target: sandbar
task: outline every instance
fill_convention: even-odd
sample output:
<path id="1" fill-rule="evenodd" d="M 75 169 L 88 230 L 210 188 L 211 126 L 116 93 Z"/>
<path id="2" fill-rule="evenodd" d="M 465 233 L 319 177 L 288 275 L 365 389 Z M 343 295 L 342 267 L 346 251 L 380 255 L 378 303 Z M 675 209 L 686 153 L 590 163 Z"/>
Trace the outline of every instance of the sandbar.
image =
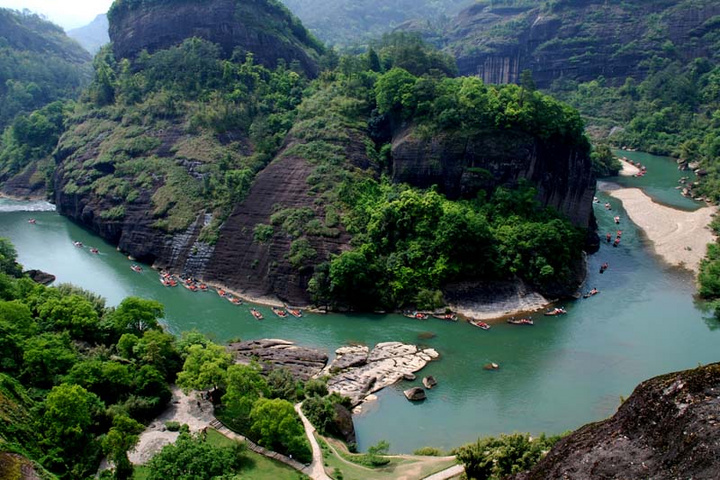
<path id="1" fill-rule="evenodd" d="M 656 254 L 669 264 L 675 266 L 680 266 L 697 273 L 701 261 L 706 254 L 706 245 L 713 242 L 717 239 L 709 227 L 713 216 L 717 211 L 717 207 L 707 206 L 692 212 L 680 210 L 655 203 L 651 198 L 639 189 L 635 188 L 624 188 L 607 192 L 612 196 L 621 200 L 629 218 L 644 231 L 647 237 L 652 243 Z"/>

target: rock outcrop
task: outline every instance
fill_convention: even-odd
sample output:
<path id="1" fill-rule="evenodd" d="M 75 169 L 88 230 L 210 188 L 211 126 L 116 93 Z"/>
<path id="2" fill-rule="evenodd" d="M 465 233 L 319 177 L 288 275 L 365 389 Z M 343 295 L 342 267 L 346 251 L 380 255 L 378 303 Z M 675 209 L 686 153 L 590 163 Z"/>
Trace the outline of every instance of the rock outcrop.
<path id="1" fill-rule="evenodd" d="M 406 398 L 411 401 L 422 401 L 426 399 L 426 394 L 423 388 L 419 387 L 413 387 L 403 392 Z"/>
<path id="2" fill-rule="evenodd" d="M 518 83 L 522 71 L 530 69 L 538 87 L 547 88 L 556 80 L 590 81 L 602 77 L 614 84 L 622 84 L 627 77 L 642 79 L 650 65 L 646 61 L 657 55 L 679 57 L 685 61 L 709 56 L 710 36 L 717 32 L 717 17 L 720 13 L 720 4 L 713 0 L 686 1 L 666 0 L 647 2 L 623 2 L 600 0 L 582 0 L 570 2 L 508 4 L 502 1 L 478 3 L 461 12 L 448 32 L 449 50 L 457 57 L 460 74 L 480 76 L 486 83 Z"/>
<path id="3" fill-rule="evenodd" d="M 393 179 L 398 182 L 406 182 L 424 189 L 436 184 L 449 198 L 474 197 L 480 189 L 490 189 L 499 185 L 516 186 L 521 179 L 528 180 L 538 188 L 538 200 L 545 206 L 554 207 L 578 226 L 589 229 L 593 224 L 592 201 L 595 190 L 595 181 L 587 148 L 572 147 L 562 142 L 546 142 L 520 131 L 479 131 L 469 135 L 448 135 L 440 134 L 429 138 L 417 135 L 413 126 L 400 131 L 394 136 L 392 144 L 393 166 Z"/>
<path id="4" fill-rule="evenodd" d="M 531 471 L 510 477 L 515 480 L 574 479 L 655 479 L 659 480 L 684 479 L 709 479 L 720 478 L 720 363 L 654 378 L 639 385 L 614 416 L 607 420 L 587 425 L 558 442 L 545 457 Z"/>
<path id="5" fill-rule="evenodd" d="M 292 342 L 276 339 L 263 339 L 233 343 L 228 346 L 228 350 L 236 355 L 236 359 L 244 363 L 249 363 L 254 360 L 267 372 L 279 368 L 284 367 L 289 369 L 294 378 L 305 381 L 320 374 L 326 365 L 329 357 L 320 351 L 304 347 L 297 346 Z"/>
<path id="6" fill-rule="evenodd" d="M 434 349 L 421 349 L 414 345 L 410 345 L 397 342 L 378 343 L 371 352 L 366 346 L 358 346 L 344 347 L 336 350 L 336 358 L 329 367 L 330 372 L 336 372 L 328 382 L 328 389 L 350 398 L 353 405 L 359 404 L 370 394 L 395 383 L 403 379 L 405 375 L 419 371 L 429 362 L 440 356 Z"/>
<path id="7" fill-rule="evenodd" d="M 38 270 L 32 269 L 34 270 L 29 270 L 23 273 L 35 282 L 46 286 L 52 284 L 56 280 L 56 276 L 49 273 Z"/>
<path id="8" fill-rule="evenodd" d="M 188 38 L 199 37 L 218 44 L 227 58 L 239 51 L 242 59 L 245 52 L 252 53 L 257 62 L 273 69 L 281 59 L 288 64 L 296 61 L 309 76 L 316 76 L 318 72 L 317 60 L 323 48 L 291 13 L 278 2 L 265 0 L 214 0 L 201 2 L 196 0 L 155 0 L 142 2 L 116 1 L 109 11 L 110 27 L 109 32 L 116 58 L 133 58 L 145 49 L 150 53 L 176 45 Z"/>

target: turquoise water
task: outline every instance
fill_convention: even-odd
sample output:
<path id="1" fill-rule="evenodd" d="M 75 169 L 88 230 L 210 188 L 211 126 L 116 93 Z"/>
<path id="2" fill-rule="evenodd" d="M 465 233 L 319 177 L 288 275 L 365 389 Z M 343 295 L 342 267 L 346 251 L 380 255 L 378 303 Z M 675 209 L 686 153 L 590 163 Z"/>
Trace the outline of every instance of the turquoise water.
<path id="1" fill-rule="evenodd" d="M 302 319 L 278 319 L 266 307 L 258 307 L 266 315 L 263 323 L 252 319 L 247 306 L 234 306 L 210 292 L 192 293 L 183 288 L 165 289 L 150 268 L 139 274 L 129 270 L 131 262 L 104 241 L 53 212 L 7 211 L 28 206 L 0 199 L 0 235 L 13 239 L 24 267 L 41 269 L 57 275 L 59 282 L 70 282 L 104 295 L 112 305 L 129 295 L 158 299 L 166 305 L 166 324 L 174 332 L 197 328 L 219 341 L 270 337 L 287 339 L 332 353 L 339 346 L 352 342 L 370 344 L 396 340 L 431 346 L 440 352 L 442 359 L 429 365 L 420 375 L 433 374 L 439 382 L 422 404 L 409 404 L 401 391 L 421 382 L 404 382 L 386 389 L 355 418 L 360 449 L 386 438 L 395 452 L 409 452 L 426 445 L 449 449 L 482 436 L 517 431 L 559 433 L 609 416 L 640 381 L 659 374 L 719 361 L 720 330 L 716 321 L 705 318 L 693 301 L 694 284 L 690 274 L 663 266 L 650 252 L 634 225 L 622 222 L 623 240 L 619 249 L 603 243 L 599 252 L 589 258 L 588 288 L 597 287 L 601 293 L 593 298 L 566 303 L 568 315 L 560 317 L 536 316 L 534 328 L 498 324 L 486 332 L 462 322 L 454 324 L 437 320 L 417 321 L 397 315 L 307 315 Z M 617 230 L 612 215 L 627 218 L 619 201 L 600 193 L 596 212 L 601 232 Z M 482 364 L 497 362 L 502 367 L 496 371 L 483 371 Z M 610 264 L 603 276 L 597 272 L 603 261 Z M 434 339 L 422 340 L 418 337 L 425 332 L 435 333 Z M 606 200 L 613 204 L 613 213 L 602 208 Z M 100 256 L 89 253 L 88 246 L 100 248 Z M 72 240 L 82 241 L 87 248 L 74 248 Z M 32 216 L 38 220 L 34 226 L 26 221 Z"/>
<path id="2" fill-rule="evenodd" d="M 680 194 L 680 190 L 675 188 L 680 185 L 677 181 L 682 177 L 690 177 L 689 182 L 693 181 L 695 176 L 692 171 L 684 171 L 678 170 L 676 161 L 669 157 L 662 157 L 640 152 L 631 152 L 620 150 L 614 150 L 614 154 L 620 157 L 625 157 L 634 162 L 639 162 L 647 167 L 647 174 L 642 177 L 632 177 L 622 176 L 614 177 L 607 179 L 624 187 L 635 187 L 640 188 L 653 198 L 656 202 L 676 208 L 691 211 L 705 205 L 685 197 Z"/>

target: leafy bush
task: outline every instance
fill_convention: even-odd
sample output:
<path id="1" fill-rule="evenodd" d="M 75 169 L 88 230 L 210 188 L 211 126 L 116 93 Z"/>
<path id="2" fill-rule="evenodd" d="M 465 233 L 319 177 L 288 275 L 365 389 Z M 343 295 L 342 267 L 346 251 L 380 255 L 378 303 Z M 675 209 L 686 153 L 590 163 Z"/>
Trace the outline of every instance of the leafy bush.
<path id="1" fill-rule="evenodd" d="M 541 436 L 534 439 L 527 434 L 513 434 L 485 438 L 459 448 L 453 452 L 464 465 L 466 474 L 469 479 L 488 480 L 499 480 L 507 475 L 521 472 L 532 468 L 560 438 L 560 436 L 550 437 Z"/>

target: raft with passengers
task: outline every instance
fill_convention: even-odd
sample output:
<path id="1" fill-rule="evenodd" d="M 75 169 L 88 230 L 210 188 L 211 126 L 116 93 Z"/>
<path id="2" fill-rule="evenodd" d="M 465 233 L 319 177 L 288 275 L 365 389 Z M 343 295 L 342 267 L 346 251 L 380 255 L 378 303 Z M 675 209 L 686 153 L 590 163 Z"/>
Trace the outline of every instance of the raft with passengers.
<path id="1" fill-rule="evenodd" d="M 567 313 L 566 309 L 563 307 L 555 307 L 555 308 L 547 310 L 544 314 L 546 316 L 554 316 L 563 315 Z"/>
<path id="2" fill-rule="evenodd" d="M 507 320 L 508 325 L 509 324 L 516 325 L 521 325 L 530 326 L 534 325 L 534 321 L 533 320 L 529 318 L 525 318 L 517 319 L 512 318 Z"/>

